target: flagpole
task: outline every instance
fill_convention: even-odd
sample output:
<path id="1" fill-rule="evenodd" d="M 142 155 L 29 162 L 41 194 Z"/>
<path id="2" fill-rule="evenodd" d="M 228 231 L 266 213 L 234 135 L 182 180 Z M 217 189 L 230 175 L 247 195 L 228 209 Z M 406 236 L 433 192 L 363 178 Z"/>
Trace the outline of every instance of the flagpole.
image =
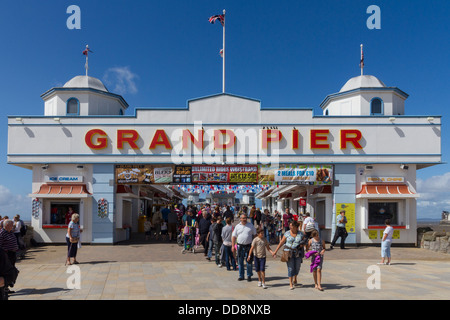
<path id="1" fill-rule="evenodd" d="M 86 78 L 88 75 L 88 56 L 89 48 L 87 44 L 86 46 L 86 51 L 87 49 L 86 54 L 86 61 L 85 65 L 86 73 Z"/>
<path id="2" fill-rule="evenodd" d="M 223 20 L 223 49 L 222 47 L 223 53 L 223 64 L 222 87 L 222 93 L 225 93 L 225 8 L 223 11 L 224 22 Z"/>
<path id="3" fill-rule="evenodd" d="M 360 62 L 361 60 L 360 64 L 361 72 L 361 76 L 363 76 L 364 61 L 363 60 L 363 44 L 360 45 L 361 49 L 361 57 Z"/>

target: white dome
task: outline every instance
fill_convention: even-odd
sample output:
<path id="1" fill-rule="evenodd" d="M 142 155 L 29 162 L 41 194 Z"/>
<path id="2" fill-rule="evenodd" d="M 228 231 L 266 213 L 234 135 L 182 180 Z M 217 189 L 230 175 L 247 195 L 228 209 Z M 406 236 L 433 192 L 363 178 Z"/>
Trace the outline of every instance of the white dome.
<path id="1" fill-rule="evenodd" d="M 349 79 L 346 84 L 343 86 L 339 92 L 343 92 L 348 91 L 355 89 L 362 88 L 371 88 L 386 87 L 384 83 L 377 78 L 373 76 L 369 75 L 364 75 L 356 77 Z"/>
<path id="2" fill-rule="evenodd" d="M 96 78 L 88 76 L 76 76 L 64 84 L 63 88 L 89 88 L 108 92 L 107 88 L 106 88 L 100 80 Z"/>

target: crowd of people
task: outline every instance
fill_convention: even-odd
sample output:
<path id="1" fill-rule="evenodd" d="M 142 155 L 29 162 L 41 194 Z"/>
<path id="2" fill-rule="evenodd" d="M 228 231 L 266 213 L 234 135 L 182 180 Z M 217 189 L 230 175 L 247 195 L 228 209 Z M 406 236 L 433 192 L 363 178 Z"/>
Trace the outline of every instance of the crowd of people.
<path id="1" fill-rule="evenodd" d="M 178 241 L 183 247 L 183 252 L 190 250 L 201 250 L 205 258 L 210 261 L 214 261 L 219 268 L 225 267 L 229 271 L 238 271 L 238 281 L 252 281 L 253 271 L 257 273 L 259 287 L 266 288 L 265 275 L 267 251 L 276 259 L 279 251 L 282 251 L 281 261 L 286 262 L 291 290 L 299 285 L 297 278 L 301 264 L 305 257 L 311 258 L 311 267 L 316 289 L 322 291 L 321 280 L 321 273 L 325 249 L 325 243 L 321 238 L 318 224 L 307 212 L 305 216 L 293 214 L 288 207 L 283 214 L 277 211 L 270 213 L 268 209 L 261 210 L 255 206 L 250 207 L 218 206 L 207 204 L 200 206 L 179 204 L 174 206 L 168 206 L 157 212 L 147 219 L 145 226 L 146 239 L 154 238 L 155 240 Z M 272 250 L 271 245 L 276 245 L 276 249 Z"/>
<path id="2" fill-rule="evenodd" d="M 15 265 L 18 258 L 23 258 L 23 254 L 25 247 L 22 237 L 26 234 L 26 224 L 20 219 L 20 215 L 16 215 L 11 221 L 8 216 L 0 217 L 0 300 L 6 300 L 10 294 L 15 293 L 11 288 L 13 287 L 19 272 Z"/>
<path id="3" fill-rule="evenodd" d="M 177 205 L 168 205 L 147 217 L 144 227 L 146 241 L 153 238 L 157 241 L 176 241 L 184 247 L 183 252 L 201 248 L 206 259 L 215 262 L 221 269 L 224 265 L 228 271 L 238 271 L 238 281 L 243 281 L 246 274 L 247 281 L 252 281 L 253 269 L 257 274 L 259 287 L 266 288 L 265 273 L 267 250 L 275 259 L 281 251 L 281 261 L 287 264 L 290 291 L 299 285 L 297 278 L 304 258 L 311 261 L 310 268 L 316 289 L 323 291 L 321 284 L 323 263 L 326 245 L 321 236 L 319 225 L 309 213 L 302 215 L 292 214 L 290 209 L 286 208 L 283 214 L 276 210 L 271 214 L 268 209 L 262 211 L 257 207 L 213 206 L 207 204 L 200 206 L 190 205 L 186 207 L 181 203 Z M 0 219 L 0 300 L 8 297 L 18 275 L 16 261 L 24 249 L 23 236 L 26 232 L 26 227 L 18 214 L 13 220 L 6 216 Z M 66 264 L 78 264 L 76 257 L 82 231 L 79 224 L 79 214 L 73 212 L 69 218 L 66 240 L 68 247 Z M 340 245 L 344 250 L 347 235 L 345 210 L 341 210 L 336 219 L 336 230 L 330 246 L 331 250 L 339 237 L 341 238 Z M 390 246 L 392 239 L 393 229 L 387 219 L 382 245 L 382 260 L 379 264 L 390 264 Z M 274 251 L 269 245 L 276 245 Z"/>

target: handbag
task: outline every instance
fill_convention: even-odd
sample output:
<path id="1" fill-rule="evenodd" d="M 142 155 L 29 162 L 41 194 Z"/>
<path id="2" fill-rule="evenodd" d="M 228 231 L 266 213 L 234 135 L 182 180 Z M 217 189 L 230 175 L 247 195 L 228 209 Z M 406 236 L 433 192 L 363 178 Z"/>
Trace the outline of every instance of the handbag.
<path id="1" fill-rule="evenodd" d="M 79 239 L 78 237 L 71 237 L 73 238 L 69 241 L 72 243 L 78 243 Z"/>
<path id="2" fill-rule="evenodd" d="M 283 249 L 283 252 L 281 256 L 281 260 L 279 261 L 284 262 L 286 262 L 291 258 L 292 254 L 293 253 L 289 250 L 290 251 L 284 251 Z"/>

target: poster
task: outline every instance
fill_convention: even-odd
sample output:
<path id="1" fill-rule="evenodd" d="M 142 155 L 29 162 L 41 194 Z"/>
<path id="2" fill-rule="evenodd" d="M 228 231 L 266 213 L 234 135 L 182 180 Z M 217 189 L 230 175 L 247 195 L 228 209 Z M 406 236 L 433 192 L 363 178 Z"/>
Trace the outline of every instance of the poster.
<path id="1" fill-rule="evenodd" d="M 183 184 L 185 183 L 190 184 L 191 182 L 191 166 L 185 165 L 176 165 L 175 168 L 173 176 L 173 180 L 172 182 L 176 184 Z"/>
<path id="2" fill-rule="evenodd" d="M 197 184 L 258 184 L 258 165 L 221 165 L 217 166 L 211 165 L 206 166 L 198 165 L 199 166 L 193 165 L 191 169 L 192 173 L 192 183 Z"/>
<path id="3" fill-rule="evenodd" d="M 170 165 L 154 166 L 156 165 L 116 165 L 116 184 L 168 184 L 172 182 L 173 178 L 174 167 Z"/>
<path id="4" fill-rule="evenodd" d="M 333 182 L 333 165 L 281 165 L 277 166 L 267 165 L 261 165 L 259 172 L 259 182 L 262 184 L 295 184 L 318 185 L 331 185 Z"/>
<path id="5" fill-rule="evenodd" d="M 353 203 L 337 203 L 336 206 L 336 220 L 341 210 L 345 210 L 345 215 L 347 219 L 346 228 L 347 232 L 350 233 L 354 233 L 356 232 L 355 223 L 355 204 Z"/>
<path id="6" fill-rule="evenodd" d="M 374 240 L 376 240 L 378 236 L 378 230 L 369 230 L 369 239 Z"/>

